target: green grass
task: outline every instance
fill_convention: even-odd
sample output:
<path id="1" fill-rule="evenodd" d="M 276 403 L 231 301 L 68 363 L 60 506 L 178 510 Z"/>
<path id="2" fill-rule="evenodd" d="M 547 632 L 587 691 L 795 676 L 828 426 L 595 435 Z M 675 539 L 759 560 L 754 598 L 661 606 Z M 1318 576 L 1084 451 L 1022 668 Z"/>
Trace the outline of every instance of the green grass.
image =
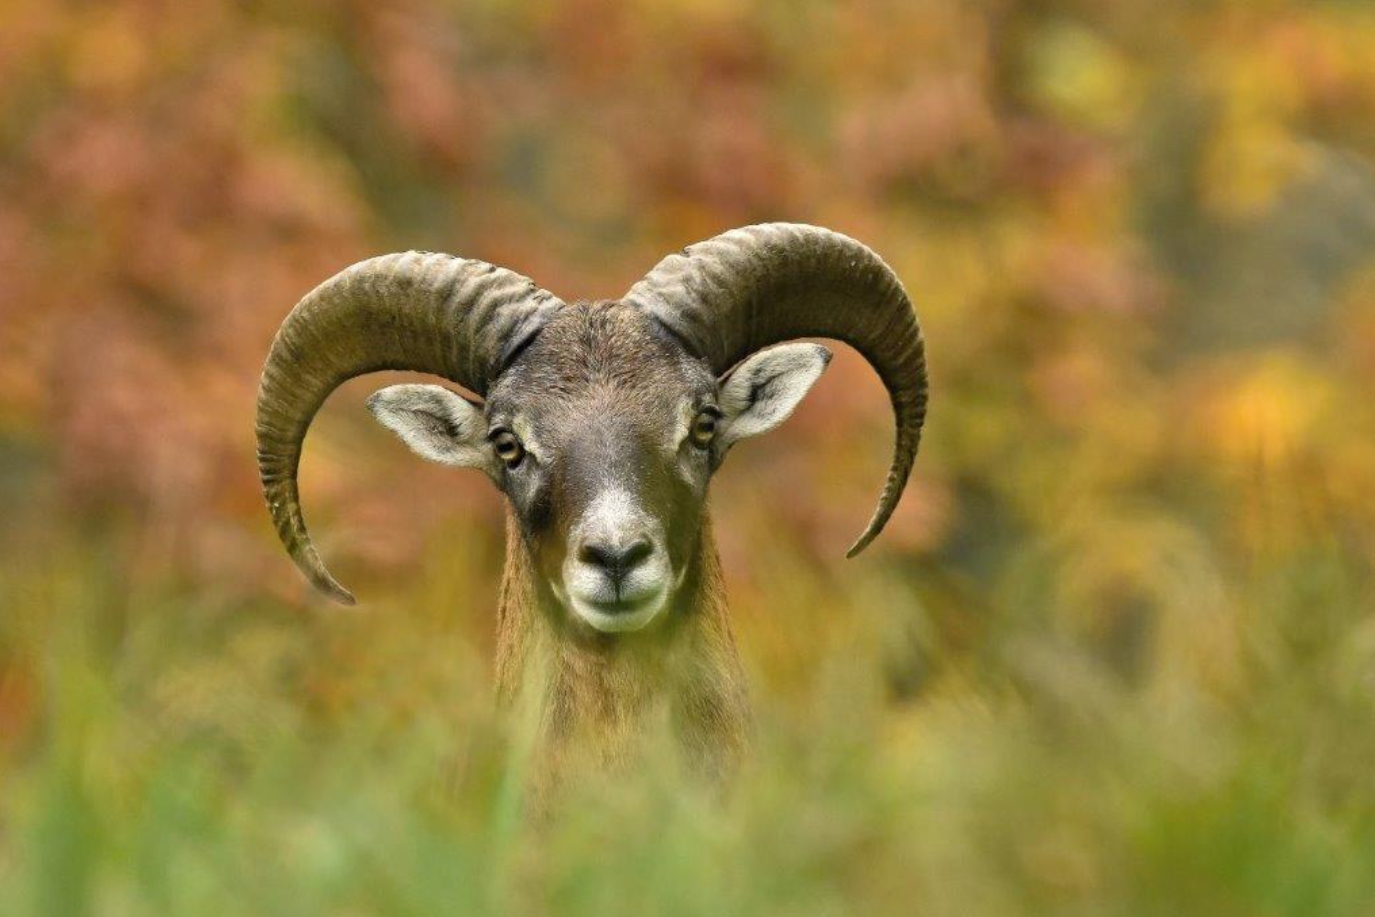
<path id="1" fill-rule="evenodd" d="M 875 564 L 845 608 L 853 623 L 818 636 L 823 648 L 799 676 L 768 637 L 767 608 L 744 608 L 741 630 L 761 719 L 755 755 L 726 800 L 685 784 L 653 749 L 640 772 L 607 784 L 567 786 L 564 804 L 537 819 L 523 815 L 518 745 L 490 707 L 486 657 L 439 599 L 453 591 L 440 572 L 392 604 L 368 613 L 307 613 L 271 602 L 216 599 L 154 576 L 136 584 L 95 544 L 42 563 L 10 564 L 4 572 L 0 663 L 0 914 L 520 914 L 1051 914 L 1366 915 L 1375 909 L 1375 632 L 1362 595 L 1364 561 L 1335 550 L 1298 557 L 1229 583 L 1208 603 L 1152 608 L 1148 657 L 1124 666 L 1120 652 L 1075 625 L 1074 607 L 1032 606 L 1036 578 L 1010 571 L 977 637 L 961 652 L 927 629 L 928 670 L 914 691 L 894 677 L 894 628 L 886 625 L 906 580 Z"/>

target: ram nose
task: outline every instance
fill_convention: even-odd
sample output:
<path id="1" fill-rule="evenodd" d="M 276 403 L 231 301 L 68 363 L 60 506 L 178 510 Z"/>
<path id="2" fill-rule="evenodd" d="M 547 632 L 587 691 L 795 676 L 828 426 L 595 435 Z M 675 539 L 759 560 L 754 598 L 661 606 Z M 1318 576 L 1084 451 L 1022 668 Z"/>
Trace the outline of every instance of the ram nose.
<path id="1" fill-rule="evenodd" d="M 614 541 L 609 539 L 586 539 L 578 549 L 578 559 L 583 563 L 598 569 L 618 588 L 631 573 L 650 559 L 654 552 L 653 543 L 647 535 L 637 534 L 629 538 Z"/>
<path id="2" fill-rule="evenodd" d="M 661 524 L 627 492 L 610 489 L 598 495 L 586 509 L 571 534 L 562 569 L 562 587 L 571 610 L 593 628 L 605 632 L 624 632 L 642 629 L 665 608 L 672 585 L 672 567 Z"/>

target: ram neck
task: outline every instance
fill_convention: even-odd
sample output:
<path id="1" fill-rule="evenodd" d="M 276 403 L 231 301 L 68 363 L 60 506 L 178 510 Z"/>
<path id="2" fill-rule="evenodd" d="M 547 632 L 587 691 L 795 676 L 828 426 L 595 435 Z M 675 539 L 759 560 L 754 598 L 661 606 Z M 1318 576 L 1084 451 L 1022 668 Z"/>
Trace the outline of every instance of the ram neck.
<path id="1" fill-rule="evenodd" d="M 533 563 L 513 516 L 508 512 L 506 565 L 498 615 L 496 676 L 499 698 L 507 708 L 529 717 L 538 741 L 545 749 L 577 749 L 607 764 L 634 755 L 649 733 L 663 732 L 673 738 L 696 768 L 713 771 L 729 768 L 742 747 L 749 714 L 740 664 L 728 618 L 719 561 L 709 522 L 705 525 L 684 584 L 666 618 L 647 633 L 606 637 L 570 631 L 565 614 L 537 584 Z"/>

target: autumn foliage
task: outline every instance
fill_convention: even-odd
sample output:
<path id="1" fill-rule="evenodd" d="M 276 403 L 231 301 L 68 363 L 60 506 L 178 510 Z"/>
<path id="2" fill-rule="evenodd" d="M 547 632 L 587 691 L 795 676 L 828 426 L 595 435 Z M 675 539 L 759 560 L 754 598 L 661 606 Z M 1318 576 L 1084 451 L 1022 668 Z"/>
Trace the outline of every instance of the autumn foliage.
<path id="1" fill-rule="evenodd" d="M 1375 906 L 1375 790 L 1375 498 L 1375 9 L 1358 2 L 891 0 L 268 3 L 17 0 L 0 5 L 0 910 L 131 912 L 410 912 L 461 904 L 501 912 L 656 910 L 763 912 L 1023 913 L 1369 913 Z M 277 324 L 301 295 L 349 262 L 406 247 L 447 251 L 516 268 L 566 299 L 616 297 L 665 253 L 736 225 L 767 220 L 816 222 L 865 240 L 897 270 L 917 303 L 930 348 L 931 412 L 911 487 L 887 531 L 860 560 L 842 559 L 879 492 L 891 442 L 891 417 L 878 380 L 845 348 L 797 415 L 772 436 L 736 451 L 714 484 L 713 505 L 741 643 L 764 714 L 759 769 L 730 811 L 678 799 L 670 781 L 579 809 L 532 841 L 512 814 L 507 757 L 484 693 L 501 536 L 499 499 L 484 478 L 422 464 L 372 424 L 360 401 L 385 378 L 350 383 L 331 399 L 307 442 L 301 482 L 321 550 L 366 607 L 335 617 L 314 598 L 277 545 L 259 496 L 252 430 L 257 375 Z M 266 846 L 270 879 L 226 904 Z M 639 865 L 633 879 L 588 844 Z"/>

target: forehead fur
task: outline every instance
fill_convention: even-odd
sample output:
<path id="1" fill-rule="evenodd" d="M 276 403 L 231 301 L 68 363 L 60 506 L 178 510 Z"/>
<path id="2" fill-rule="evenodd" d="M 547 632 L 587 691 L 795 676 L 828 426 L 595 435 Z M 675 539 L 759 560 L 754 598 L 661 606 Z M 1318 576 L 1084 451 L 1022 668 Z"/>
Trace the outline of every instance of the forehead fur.
<path id="1" fill-rule="evenodd" d="M 502 376 L 489 395 L 493 413 L 519 408 L 542 413 L 568 407 L 570 402 L 596 398 L 618 414 L 643 414 L 685 398 L 712 392 L 715 380 L 704 364 L 692 358 L 669 334 L 643 312 L 614 301 L 569 304 L 553 316 L 534 341 Z"/>

